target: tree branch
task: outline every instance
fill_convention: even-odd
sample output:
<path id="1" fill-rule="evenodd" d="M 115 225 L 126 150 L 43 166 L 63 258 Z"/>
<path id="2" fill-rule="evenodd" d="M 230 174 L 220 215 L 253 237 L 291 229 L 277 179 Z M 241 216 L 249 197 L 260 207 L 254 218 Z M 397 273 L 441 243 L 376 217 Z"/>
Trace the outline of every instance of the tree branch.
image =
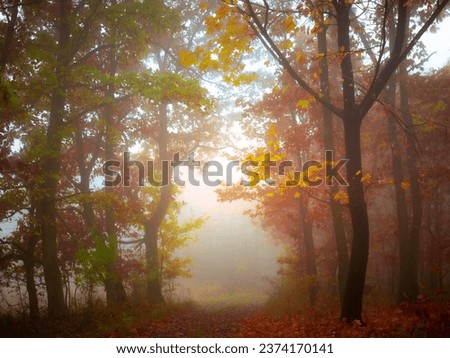
<path id="1" fill-rule="evenodd" d="M 397 31 L 393 53 L 378 76 L 372 83 L 366 95 L 359 105 L 355 114 L 355 116 L 361 120 L 368 112 L 375 101 L 383 90 L 392 74 L 394 73 L 400 64 L 406 57 L 421 37 L 429 28 L 435 20 L 438 17 L 448 4 L 450 0 L 443 0 L 440 4 L 438 1 L 438 5 L 433 13 L 418 32 L 409 43 L 404 47 L 404 42 L 406 35 L 406 26 L 408 19 L 408 9 L 406 5 L 407 1 L 405 0 L 401 0 L 399 3 L 399 14 L 397 24 Z"/>
<path id="2" fill-rule="evenodd" d="M 253 21 L 248 21 L 254 32 L 272 56 L 292 77 L 300 86 L 318 102 L 340 117 L 343 116 L 342 110 L 338 108 L 331 103 L 325 100 L 321 94 L 317 92 L 311 87 L 308 84 L 304 79 L 300 77 L 296 70 L 291 66 L 289 60 L 284 55 L 272 39 L 260 21 L 257 14 L 256 14 L 250 1 L 249 0 L 245 0 L 249 13 L 246 13 L 243 9 L 236 6 L 237 9 L 241 14 L 250 16 Z"/>

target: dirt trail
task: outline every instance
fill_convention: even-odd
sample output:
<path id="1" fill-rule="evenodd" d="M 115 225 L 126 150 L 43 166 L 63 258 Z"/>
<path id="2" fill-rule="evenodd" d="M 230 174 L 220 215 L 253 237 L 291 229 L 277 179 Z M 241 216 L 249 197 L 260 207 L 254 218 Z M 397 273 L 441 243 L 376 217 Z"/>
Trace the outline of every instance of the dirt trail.
<path id="1" fill-rule="evenodd" d="M 149 323 L 134 330 L 133 334 L 138 337 L 144 337 L 179 338 L 183 337 L 192 338 L 200 337 L 204 338 L 225 337 L 231 337 L 239 331 L 241 321 L 256 313 L 261 308 L 256 306 L 228 306 L 220 307 L 217 306 L 205 308 L 199 307 L 192 308 L 184 312 L 177 312 L 167 317 L 154 320 Z"/>

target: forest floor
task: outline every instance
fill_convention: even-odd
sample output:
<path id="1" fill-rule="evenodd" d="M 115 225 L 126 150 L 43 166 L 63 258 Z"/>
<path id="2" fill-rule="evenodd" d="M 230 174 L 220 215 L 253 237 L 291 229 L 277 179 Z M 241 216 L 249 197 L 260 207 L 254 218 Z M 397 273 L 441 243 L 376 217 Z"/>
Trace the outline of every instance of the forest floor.
<path id="1" fill-rule="evenodd" d="M 295 314 L 274 314 L 261 305 L 235 305 L 220 304 L 205 306 L 191 305 L 168 313 L 150 321 L 142 322 L 126 332 L 121 331 L 121 327 L 117 327 L 108 337 L 188 337 L 192 338 L 201 337 L 237 337 L 241 338 L 250 337 L 258 338 L 269 337 L 289 338 L 304 337 L 450 337 L 450 303 L 424 299 L 414 304 L 390 305 L 369 305 L 364 312 L 366 323 L 356 322 L 349 324 L 340 321 L 338 310 L 325 306 L 303 309 Z"/>
<path id="2" fill-rule="evenodd" d="M 130 332 L 132 336 L 139 337 L 164 337 L 169 338 L 174 337 L 178 338 L 180 337 L 201 338 L 206 337 L 210 338 L 231 337 L 236 337 L 239 333 L 245 320 L 255 316 L 260 312 L 261 307 L 251 305 L 241 306 L 233 306 L 221 305 L 217 306 L 200 307 L 195 306 L 180 312 L 174 313 L 160 319 L 157 319 L 134 329 Z"/>
<path id="3" fill-rule="evenodd" d="M 250 337 L 260 338 L 269 337 L 289 338 L 302 337 L 450 337 L 450 303 L 428 300 L 422 300 L 415 304 L 389 305 L 368 305 L 364 312 L 365 325 L 358 322 L 351 324 L 340 322 L 338 310 L 325 306 L 305 309 L 295 314 L 274 315 L 261 305 L 218 304 L 212 305 L 185 304 L 160 307 L 145 305 L 133 305 L 119 310 L 99 309 L 74 315 L 68 320 L 58 323 L 42 321 L 38 328 L 31 329 L 20 320 L 11 320 L 8 327 L 4 326 L 0 331 L 0 337 L 153 337 L 179 338 Z"/>

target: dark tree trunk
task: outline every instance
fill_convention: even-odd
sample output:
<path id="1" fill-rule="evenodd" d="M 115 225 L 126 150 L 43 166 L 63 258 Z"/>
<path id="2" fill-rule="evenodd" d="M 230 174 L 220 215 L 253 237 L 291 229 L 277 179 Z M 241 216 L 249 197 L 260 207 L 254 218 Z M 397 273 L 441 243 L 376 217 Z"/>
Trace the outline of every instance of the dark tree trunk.
<path id="1" fill-rule="evenodd" d="M 339 191 L 337 182 L 329 187 L 329 192 L 330 208 L 332 216 L 333 226 L 337 250 L 338 262 L 338 282 L 340 303 L 342 303 L 344 295 L 347 276 L 349 259 L 348 254 L 347 240 L 341 206 L 336 204 L 334 201 L 335 194 Z M 318 52 L 325 55 L 320 58 L 320 85 L 321 93 L 326 101 L 330 101 L 329 76 L 328 58 L 327 31 L 328 27 L 325 23 L 323 14 L 321 11 L 319 21 L 321 24 L 318 34 Z M 323 126 L 325 150 L 329 150 L 334 151 L 333 128 L 333 116 L 331 111 L 327 108 L 323 106 Z M 331 166 L 331 162 L 325 165 Z"/>
<path id="2" fill-rule="evenodd" d="M 401 183 L 405 181 L 402 168 L 401 150 L 397 135 L 396 118 L 393 109 L 388 118 L 388 132 L 391 145 L 393 170 L 397 210 L 398 224 L 399 250 L 399 280 L 397 300 L 399 303 L 405 301 L 413 301 L 417 298 L 418 292 L 418 284 L 417 280 L 418 272 L 418 244 L 422 211 L 421 206 L 420 187 L 418 181 L 418 174 L 416 166 L 417 159 L 414 146 L 413 139 L 414 133 L 408 133 L 407 140 L 407 165 L 412 185 L 413 218 L 411 228 L 408 217 L 408 210 L 405 190 L 401 187 Z M 398 79 L 400 90 L 400 106 L 401 112 L 404 118 L 404 122 L 409 131 L 413 131 L 411 115 L 409 111 L 407 87 L 406 83 L 407 79 L 407 74 L 405 64 L 400 64 L 398 71 L 398 76 L 393 75 L 388 84 L 386 92 L 387 101 L 394 109 L 396 104 L 396 84 Z M 393 14 L 388 17 L 389 41 L 391 56 L 394 56 L 395 30 Z M 408 26 L 406 26 L 405 33 L 408 33 Z"/>
<path id="3" fill-rule="evenodd" d="M 346 285 L 342 307 L 341 318 L 351 322 L 355 320 L 362 321 L 362 306 L 369 247 L 369 231 L 367 207 L 364 196 L 363 185 L 361 181 L 362 175 L 361 143 L 360 136 L 362 117 L 356 114 L 356 109 L 353 68 L 351 57 L 350 30 L 350 11 L 351 5 L 336 4 L 338 40 L 339 49 L 342 51 L 341 72 L 344 107 L 343 111 L 344 133 L 345 150 L 348 161 L 346 169 L 347 174 L 349 206 L 352 224 L 352 231 L 353 237 Z"/>
<path id="4" fill-rule="evenodd" d="M 104 268 L 106 273 L 106 277 L 104 283 L 108 305 L 118 303 L 124 303 L 127 299 L 126 292 L 121 277 L 117 270 L 117 258 L 119 257 L 118 248 L 118 241 L 116 225 L 115 210 L 109 205 L 105 210 L 105 218 L 107 238 L 104 237 L 96 243 L 100 246 L 107 246 L 113 253 L 113 258 L 110 262 L 106 263 Z M 105 161 L 110 160 L 115 158 L 115 150 L 117 130 L 115 120 L 114 110 L 115 94 L 115 85 L 111 83 L 107 87 L 106 95 L 109 101 L 105 106 L 104 113 L 106 125 L 105 132 Z M 118 64 L 117 51 L 115 41 L 115 33 L 112 37 L 111 48 L 108 53 L 108 60 L 106 64 L 106 70 L 111 79 L 117 74 Z M 113 193 L 113 188 L 108 187 L 104 188 L 106 192 Z M 93 208 L 91 202 L 89 210 L 93 216 Z M 94 217 L 93 225 L 97 225 Z M 114 5 L 117 2 L 113 1 Z"/>
<path id="5" fill-rule="evenodd" d="M 394 181 L 394 186 L 396 202 L 397 218 L 397 230 L 399 246 L 399 296 L 400 298 L 401 287 L 404 282 L 405 278 L 408 274 L 409 258 L 410 254 L 409 249 L 409 228 L 406 195 L 405 191 L 400 184 L 405 181 L 402 168 L 401 150 L 397 134 L 397 123 L 394 112 L 391 112 L 388 116 L 388 134 L 390 143 L 392 158 L 392 166 Z M 389 83 L 386 92 L 386 100 L 391 105 L 392 109 L 395 108 L 395 83 L 396 83 L 394 76 Z"/>
<path id="6" fill-rule="evenodd" d="M 64 299 L 62 279 L 58 261 L 56 214 L 56 202 L 57 186 L 60 175 L 60 159 L 64 122 L 66 98 L 66 82 L 65 75 L 69 62 L 68 57 L 70 42 L 70 33 L 68 19 L 69 5 L 67 0 L 61 0 L 59 7 L 58 43 L 55 74 L 56 81 L 55 88 L 51 96 L 51 106 L 49 122 L 46 139 L 47 143 L 47 152 L 43 158 L 42 171 L 43 181 L 41 189 L 42 193 L 39 210 L 42 247 L 42 260 L 47 293 L 49 317 L 53 319 L 61 318 L 67 314 L 67 310 Z"/>
<path id="7" fill-rule="evenodd" d="M 43 193 L 43 198 L 41 199 L 40 216 L 42 247 L 42 259 L 48 299 L 48 313 L 51 318 L 58 318 L 65 315 L 66 309 L 64 301 L 62 280 L 58 260 L 57 234 L 56 219 L 56 203 L 57 185 L 60 172 L 60 162 L 61 136 L 60 132 L 56 127 L 55 121 L 62 121 L 61 113 L 65 103 L 59 94 L 54 94 L 52 101 L 52 113 L 50 117 L 50 126 L 47 135 L 47 140 L 48 148 L 52 154 L 46 157 L 42 166 L 44 178 Z"/>
<path id="8" fill-rule="evenodd" d="M 29 301 L 29 311 L 30 319 L 32 323 L 39 321 L 40 317 L 37 292 L 35 281 L 35 249 L 38 241 L 38 237 L 34 234 L 31 234 L 27 239 L 27 247 L 24 253 L 24 257 L 23 261 L 24 263 L 26 284 Z"/>
<path id="9" fill-rule="evenodd" d="M 348 192 L 350 213 L 352 220 L 352 230 L 353 236 L 347 281 L 342 308 L 341 318 L 350 322 L 356 320 L 362 321 L 362 305 L 369 249 L 369 230 L 367 208 L 364 197 L 363 186 L 361 180 L 361 159 L 360 136 L 360 125 L 357 121 L 344 121 L 345 143 L 348 162 L 347 165 L 347 179 L 349 183 Z"/>
<path id="10" fill-rule="evenodd" d="M 35 250 L 39 237 L 32 231 L 36 231 L 35 224 L 31 224 L 30 232 L 33 232 L 31 235 L 26 238 L 26 244 L 27 246 L 23 253 L 23 260 L 25 272 L 25 278 L 29 304 L 29 314 L 31 322 L 34 323 L 38 321 L 40 317 L 39 311 L 37 291 L 35 281 L 34 268 L 35 270 Z M 14 41 L 15 29 L 17 24 L 20 2 L 19 0 L 14 0 L 9 15 L 5 34 L 3 37 L 3 42 L 0 54 L 0 83 L 5 76 L 6 68 L 12 53 L 11 49 Z M 35 202 L 33 199 L 33 203 L 31 206 L 30 215 L 34 221 L 35 209 Z"/>
<path id="11" fill-rule="evenodd" d="M 107 276 L 104 281 L 107 303 L 110 304 L 125 302 L 127 299 L 126 292 L 119 274 L 117 271 L 116 261 L 118 256 L 118 242 L 114 209 L 110 207 L 105 209 L 105 217 L 107 238 L 102 237 L 102 240 L 97 242 L 97 245 L 102 246 L 108 245 L 109 247 L 114 253 L 112 262 L 108 262 L 104 268 Z M 106 188 L 107 191 L 112 188 Z M 106 158 L 114 158 L 109 156 Z M 109 150 L 106 151 L 108 154 Z"/>
<path id="12" fill-rule="evenodd" d="M 409 232 L 409 236 L 405 241 L 404 267 L 400 266 L 400 276 L 398 298 L 398 302 L 407 301 L 416 301 L 419 292 L 418 279 L 419 244 L 422 221 L 422 202 L 419 178 L 419 173 L 417 167 L 418 160 L 414 142 L 414 129 L 408 101 L 407 76 L 406 64 L 402 64 L 399 69 L 400 107 L 405 125 L 409 131 L 407 138 L 407 166 L 409 173 L 411 194 L 412 210 L 412 220 Z"/>
<path id="13" fill-rule="evenodd" d="M 144 240 L 146 249 L 147 273 L 148 277 L 147 282 L 147 298 L 151 303 L 158 304 L 164 304 L 164 299 L 162 293 L 161 279 L 160 274 L 159 260 L 158 245 L 158 234 L 159 226 L 150 219 L 145 225 L 145 229 Z"/>
<path id="14" fill-rule="evenodd" d="M 126 292 L 119 274 L 117 271 L 116 262 L 118 255 L 118 240 L 117 235 L 115 213 L 114 208 L 108 206 L 105 210 L 105 217 L 107 238 L 102 238 L 108 242 L 102 242 L 102 245 L 107 245 L 114 251 L 114 258 L 112 262 L 107 263 L 105 269 L 107 276 L 104 283 L 108 304 L 124 302 L 127 300 Z M 114 111 L 112 103 L 108 103 L 105 108 L 106 133 L 105 138 L 105 160 L 109 160 L 115 158 L 114 148 L 115 144 L 116 127 L 114 121 Z M 114 76 L 117 71 L 117 58 L 114 50 L 112 50 L 109 57 L 109 75 Z M 107 94 L 111 101 L 114 101 L 114 86 L 111 84 L 108 89 L 108 94 Z M 105 190 L 112 194 L 114 188 L 106 187 Z"/>
<path id="15" fill-rule="evenodd" d="M 404 176 L 402 166 L 402 155 L 397 133 L 397 126 L 396 113 L 393 112 L 396 107 L 396 87 L 398 76 L 393 75 L 389 81 L 386 90 L 386 101 L 391 106 L 391 110 L 388 116 L 388 134 L 390 142 L 392 157 L 392 163 L 396 203 L 398 225 L 397 227 L 399 255 L 399 267 L 398 302 L 405 300 L 410 300 L 411 271 L 411 261 L 410 232 L 406 194 L 405 190 L 401 187 L 404 180 Z M 393 14 L 388 17 L 389 40 L 390 52 L 392 57 L 394 51 L 395 33 L 395 28 Z"/>

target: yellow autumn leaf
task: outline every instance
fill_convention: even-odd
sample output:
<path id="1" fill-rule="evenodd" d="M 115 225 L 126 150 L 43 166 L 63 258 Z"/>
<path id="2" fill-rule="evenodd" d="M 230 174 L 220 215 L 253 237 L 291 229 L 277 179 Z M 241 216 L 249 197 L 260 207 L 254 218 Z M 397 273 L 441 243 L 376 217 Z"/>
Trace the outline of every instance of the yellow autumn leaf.
<path id="1" fill-rule="evenodd" d="M 208 34 L 212 34 L 221 29 L 222 29 L 223 25 L 222 21 L 216 16 L 218 15 L 214 16 L 207 16 L 205 19 L 206 31 Z"/>
<path id="2" fill-rule="evenodd" d="M 296 106 L 297 108 L 304 109 L 308 109 L 310 105 L 310 101 L 306 99 L 302 99 L 302 100 L 297 101 Z"/>
<path id="3" fill-rule="evenodd" d="M 319 23 L 316 23 L 311 30 L 311 34 L 316 34 L 320 31 L 321 27 Z"/>
<path id="4" fill-rule="evenodd" d="M 272 138 L 276 136 L 277 129 L 275 124 L 271 124 L 268 129 L 268 130 L 267 134 L 269 138 Z"/>
<path id="5" fill-rule="evenodd" d="M 372 178 L 370 174 L 367 173 L 362 176 L 361 181 L 362 183 L 366 183 L 368 184 L 372 183 Z"/>
<path id="6" fill-rule="evenodd" d="M 348 204 L 349 202 L 348 194 L 346 192 L 340 191 L 333 196 L 333 200 L 337 202 L 339 202 L 344 205 Z"/>
<path id="7" fill-rule="evenodd" d="M 295 55 L 295 56 L 297 63 L 302 64 L 305 62 L 306 58 L 305 54 L 302 52 L 297 52 Z"/>
<path id="8" fill-rule="evenodd" d="M 268 197 L 273 197 L 274 195 L 274 193 L 272 192 L 270 192 L 265 195 Z"/>
<path id="9" fill-rule="evenodd" d="M 394 184 L 394 180 L 390 178 L 385 178 L 387 179 L 383 179 L 382 178 L 381 183 L 385 185 L 390 185 Z"/>
<path id="10" fill-rule="evenodd" d="M 319 61 L 321 61 L 325 56 L 325 54 L 323 53 L 318 53 L 316 56 L 316 60 Z"/>
<path id="11" fill-rule="evenodd" d="M 204 11 L 206 11 L 208 8 L 208 2 L 206 1 L 201 1 L 199 7 L 200 5 L 200 9 Z"/>
<path id="12" fill-rule="evenodd" d="M 287 50 L 293 47 L 293 45 L 292 41 L 288 39 L 283 41 L 278 45 L 279 49 L 283 50 Z"/>
<path id="13" fill-rule="evenodd" d="M 275 161 L 281 161 L 285 159 L 285 156 L 283 155 L 278 154 L 274 153 L 272 153 L 272 160 Z M 277 150 L 279 149 L 279 145 L 275 143 L 274 145 L 274 149 Z"/>
<path id="14" fill-rule="evenodd" d="M 219 62 L 216 60 L 212 59 L 211 54 L 206 54 L 201 60 L 198 65 L 198 66 L 201 71 L 205 71 L 210 69 L 214 70 L 218 70 L 219 68 Z M 225 75 L 224 78 L 225 80 Z"/>
<path id="15" fill-rule="evenodd" d="M 400 184 L 402 189 L 406 191 L 408 190 L 410 186 L 410 182 L 408 181 L 404 181 Z"/>
<path id="16" fill-rule="evenodd" d="M 433 106 L 433 112 L 437 113 L 442 112 L 446 110 L 448 106 L 447 105 L 444 101 L 440 100 Z"/>
<path id="17" fill-rule="evenodd" d="M 242 84 L 250 84 L 256 80 L 258 76 L 257 73 L 253 72 L 251 73 L 242 73 L 237 76 L 233 83 L 236 86 L 238 86 Z"/>
<path id="18" fill-rule="evenodd" d="M 197 63 L 197 59 L 194 53 L 190 51 L 185 50 L 181 49 L 179 54 L 180 62 L 183 67 L 189 67 L 196 64 Z"/>
<path id="19" fill-rule="evenodd" d="M 296 192 L 293 197 L 296 199 L 300 198 L 301 195 L 300 192 Z"/>
<path id="20" fill-rule="evenodd" d="M 295 23 L 292 15 L 290 15 L 284 20 L 285 30 L 288 33 L 296 30 L 296 25 Z"/>

